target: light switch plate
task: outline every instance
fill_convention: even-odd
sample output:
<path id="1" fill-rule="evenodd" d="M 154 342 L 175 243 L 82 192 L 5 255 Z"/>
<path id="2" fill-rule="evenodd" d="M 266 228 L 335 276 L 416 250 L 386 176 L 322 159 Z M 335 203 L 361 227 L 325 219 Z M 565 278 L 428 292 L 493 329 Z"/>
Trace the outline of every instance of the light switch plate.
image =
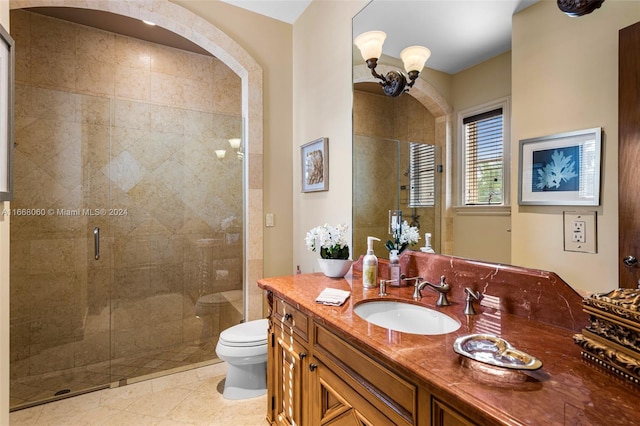
<path id="1" fill-rule="evenodd" d="M 272 213 L 267 213 L 265 216 L 265 226 L 268 227 L 274 227 L 274 214 Z"/>
<path id="2" fill-rule="evenodd" d="M 596 221 L 597 215 L 595 211 L 588 212 L 567 211 L 563 212 L 564 230 L 564 251 L 591 253 L 597 253 L 597 230 Z"/>

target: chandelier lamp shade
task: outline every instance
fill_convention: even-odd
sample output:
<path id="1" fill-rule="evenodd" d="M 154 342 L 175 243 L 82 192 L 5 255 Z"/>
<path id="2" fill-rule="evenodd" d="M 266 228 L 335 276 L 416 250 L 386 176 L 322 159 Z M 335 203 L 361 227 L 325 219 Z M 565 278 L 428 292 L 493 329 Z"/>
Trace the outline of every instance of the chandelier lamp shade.
<path id="1" fill-rule="evenodd" d="M 400 55 L 404 65 L 407 76 L 400 72 L 394 70 L 390 71 L 384 76 L 376 72 L 377 63 L 382 53 L 382 47 L 387 35 L 381 31 L 370 31 L 361 34 L 355 38 L 354 42 L 359 49 L 371 72 L 374 77 L 379 79 L 385 94 L 392 97 L 396 97 L 409 90 L 414 84 L 429 57 L 432 53 L 428 48 L 420 46 L 413 46 L 403 49 Z"/>

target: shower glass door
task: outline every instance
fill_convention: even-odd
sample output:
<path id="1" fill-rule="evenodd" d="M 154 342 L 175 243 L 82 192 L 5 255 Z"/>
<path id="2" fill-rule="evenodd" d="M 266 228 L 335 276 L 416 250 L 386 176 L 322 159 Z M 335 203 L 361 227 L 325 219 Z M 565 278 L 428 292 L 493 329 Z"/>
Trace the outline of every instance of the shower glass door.
<path id="1" fill-rule="evenodd" d="M 113 283 L 111 295 L 112 371 L 115 380 L 122 383 L 160 372 L 188 368 L 216 359 L 215 348 L 220 330 L 242 321 L 242 276 L 243 158 L 242 145 L 234 149 L 228 139 L 241 138 L 243 121 L 237 117 L 127 100 L 114 100 L 113 107 L 112 145 L 110 164 L 110 187 L 109 236 L 103 240 L 112 253 Z M 220 158 L 215 151 L 226 151 Z"/>
<path id="2" fill-rule="evenodd" d="M 108 386 L 117 385 L 217 361 L 215 349 L 220 331 L 243 320 L 243 218 L 245 162 L 241 112 L 241 78 L 215 57 L 171 48 L 17 9 L 11 11 L 12 33 L 16 42 L 16 119 L 15 188 L 10 221 L 11 257 L 10 390 L 11 410 Z"/>
<path id="3" fill-rule="evenodd" d="M 110 144 L 110 99 L 16 84 L 16 122 L 15 193 L 11 208 L 11 322 L 10 326 L 11 380 L 11 404 L 12 408 L 101 387 L 111 382 L 110 369 L 110 308 L 109 293 L 111 274 L 104 261 L 110 257 L 107 246 L 102 248 L 103 257 L 97 260 L 94 227 L 108 232 L 108 218 L 93 211 L 109 205 L 108 165 Z"/>
<path id="4" fill-rule="evenodd" d="M 215 347 L 220 331 L 243 320 L 243 256 L 242 235 L 244 158 L 242 144 L 234 149 L 228 141 L 230 135 L 241 135 L 242 120 L 237 117 L 160 106 L 147 103 L 88 96 L 18 85 L 16 99 L 42 108 L 19 108 L 22 127 L 17 133 L 15 196 L 11 221 L 11 339 L 12 409 L 119 383 L 124 384 L 159 373 L 196 366 L 216 360 Z M 225 149 L 225 156 L 220 158 L 215 151 Z"/>

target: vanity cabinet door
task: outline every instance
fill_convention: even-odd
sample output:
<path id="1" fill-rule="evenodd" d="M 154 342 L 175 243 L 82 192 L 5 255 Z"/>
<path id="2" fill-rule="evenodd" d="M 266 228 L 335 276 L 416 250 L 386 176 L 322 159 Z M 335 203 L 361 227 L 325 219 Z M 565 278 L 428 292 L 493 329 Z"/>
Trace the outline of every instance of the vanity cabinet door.
<path id="1" fill-rule="evenodd" d="M 435 426 L 474 426 L 475 424 L 448 406 L 435 398 L 432 401 L 432 412 L 433 416 L 432 425 Z"/>
<path id="2" fill-rule="evenodd" d="M 307 350 L 299 341 L 290 334 L 283 332 L 281 328 L 275 327 L 276 332 L 273 339 L 274 345 L 274 351 L 273 355 L 274 361 L 273 376 L 273 402 L 275 417 L 275 425 L 303 425 L 310 424 L 306 420 L 307 416 L 305 412 L 307 406 L 306 397 L 308 385 L 309 365 Z"/>
<path id="3" fill-rule="evenodd" d="M 351 387 L 334 372 L 314 356 L 313 363 L 314 367 L 310 380 L 312 387 L 310 394 L 312 398 L 311 424 L 321 426 L 359 426 L 366 425 L 375 426 L 392 425 L 396 424 L 379 411 L 373 404 Z"/>

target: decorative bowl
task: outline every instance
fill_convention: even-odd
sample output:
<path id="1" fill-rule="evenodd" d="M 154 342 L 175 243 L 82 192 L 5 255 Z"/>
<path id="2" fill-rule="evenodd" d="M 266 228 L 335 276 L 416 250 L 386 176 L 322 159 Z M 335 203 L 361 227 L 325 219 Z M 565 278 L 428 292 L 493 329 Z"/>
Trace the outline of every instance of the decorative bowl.
<path id="1" fill-rule="evenodd" d="M 318 258 L 318 263 L 321 270 L 327 277 L 336 278 L 341 278 L 345 276 L 351 267 L 353 260 L 333 259 L 328 259 Z"/>

